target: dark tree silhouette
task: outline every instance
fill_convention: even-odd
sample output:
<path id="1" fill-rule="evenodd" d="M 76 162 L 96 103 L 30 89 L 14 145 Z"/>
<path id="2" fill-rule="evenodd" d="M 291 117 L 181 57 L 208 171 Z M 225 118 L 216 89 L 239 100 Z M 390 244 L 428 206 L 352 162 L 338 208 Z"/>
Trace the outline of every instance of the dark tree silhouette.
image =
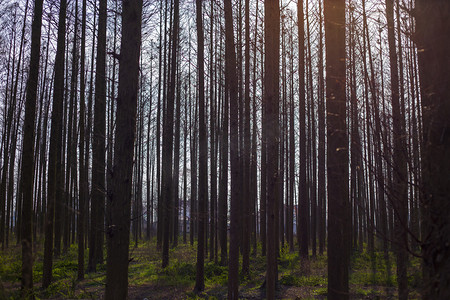
<path id="1" fill-rule="evenodd" d="M 98 34 L 97 43 L 96 69 L 95 84 L 93 141 L 92 178 L 91 205 L 91 225 L 90 234 L 88 271 L 95 271 L 97 264 L 102 263 L 103 259 L 103 243 L 105 198 L 106 194 L 105 180 L 106 122 L 106 34 L 107 12 L 107 0 L 100 0 L 99 5 Z"/>
<path id="2" fill-rule="evenodd" d="M 449 70 L 450 60 L 450 43 L 448 39 L 450 32 L 450 21 L 448 17 L 450 13 L 450 2 L 442 0 L 430 1 L 417 0 L 415 12 L 416 22 L 416 42 L 418 47 L 420 82 L 420 89 L 422 100 L 423 143 L 422 162 L 423 180 L 422 187 L 423 201 L 422 205 L 423 213 L 422 247 L 424 276 L 423 299 L 446 299 L 450 297 L 450 262 L 449 258 L 450 250 L 448 246 L 450 242 L 450 209 L 449 205 L 450 185 L 450 138 L 448 121 L 450 117 L 450 74 Z"/>
<path id="3" fill-rule="evenodd" d="M 197 36 L 197 43 L 198 49 L 197 53 L 198 73 L 198 88 L 199 96 L 198 100 L 199 118 L 199 182 L 198 205 L 198 235 L 197 252 L 196 275 L 196 283 L 194 288 L 194 292 L 200 292 L 204 290 L 204 269 L 205 247 L 205 232 L 207 216 L 206 206 L 207 200 L 207 192 L 208 186 L 207 181 L 207 141 L 205 109 L 205 101 L 204 62 L 204 40 L 203 27 L 202 4 L 202 0 L 196 0 L 196 14 Z"/>
<path id="4" fill-rule="evenodd" d="M 85 157 L 85 152 L 87 152 L 87 144 L 85 140 L 86 125 L 85 122 L 86 107 L 85 98 L 85 56 L 86 34 L 86 9 L 87 1 L 83 0 L 82 11 L 82 23 L 80 67 L 80 133 L 79 156 L 80 157 L 79 164 L 79 177 L 80 175 L 79 188 L 80 192 L 79 195 L 78 222 L 77 227 L 78 231 L 78 280 L 82 280 L 84 277 L 84 245 L 86 226 L 85 228 L 86 204 L 88 201 L 88 189 L 89 185 L 87 167 Z"/>
<path id="5" fill-rule="evenodd" d="M 124 0 L 122 11 L 122 37 L 120 55 L 119 78 L 116 118 L 117 126 L 115 135 L 113 177 L 113 181 L 111 195 L 108 196 L 108 207 L 106 235 L 107 239 L 107 259 L 105 299 L 126 299 L 128 290 L 128 270 L 131 200 L 133 161 L 133 153 L 136 131 L 136 122 L 139 75 L 139 62 L 141 42 L 141 29 L 143 0 Z"/>
<path id="6" fill-rule="evenodd" d="M 56 201 L 61 201 L 62 185 L 61 186 L 62 168 L 61 158 L 62 138 L 62 123 L 63 107 L 64 85 L 64 63 L 66 19 L 67 1 L 61 0 L 60 5 L 58 28 L 58 32 L 57 49 L 54 68 L 53 99 L 52 118 L 50 138 L 49 160 L 48 181 L 48 194 L 47 209 L 45 225 L 44 259 L 43 266 L 43 279 L 42 284 L 44 288 L 48 287 L 52 280 L 53 237 L 53 231 L 55 212 Z"/>
<path id="7" fill-rule="evenodd" d="M 239 175 L 238 136 L 238 89 L 236 63 L 236 55 L 234 43 L 233 15 L 232 11 L 231 0 L 225 0 L 224 4 L 225 16 L 225 79 L 227 92 L 229 97 L 230 117 L 230 152 L 231 174 L 231 201 L 230 224 L 230 249 L 228 265 L 229 266 L 228 285 L 228 299 L 238 299 L 239 295 L 238 291 L 239 283 L 239 237 L 240 233 L 239 224 L 239 201 L 239 190 L 240 186 Z"/>
<path id="8" fill-rule="evenodd" d="M 34 15 L 32 27 L 31 53 L 30 64 L 30 72 L 27 84 L 26 95 L 24 129 L 24 136 L 22 156 L 22 190 L 23 194 L 22 207 L 22 222 L 21 227 L 22 249 L 22 280 L 21 284 L 23 291 L 23 298 L 27 298 L 33 286 L 32 269 L 33 265 L 32 248 L 33 193 L 34 157 L 34 149 L 35 127 L 37 89 L 38 85 L 39 69 L 40 45 L 42 21 L 43 0 L 36 0 L 34 7 Z"/>
<path id="9" fill-rule="evenodd" d="M 173 186 L 172 166 L 173 156 L 173 128 L 174 110 L 176 83 L 177 55 L 178 48 L 179 14 L 179 0 L 174 1 L 173 29 L 171 37 L 171 50 L 170 75 L 166 105 L 166 109 L 164 117 L 163 136 L 163 153 L 162 184 L 162 196 L 164 212 L 163 216 L 164 220 L 163 241 L 163 247 L 162 264 L 163 268 L 167 267 L 169 262 L 170 223 L 172 214 Z"/>
<path id="10" fill-rule="evenodd" d="M 348 272 L 349 256 L 347 242 L 348 231 L 347 224 L 348 196 L 348 140 L 346 130 L 346 103 L 345 32 L 345 1 L 324 0 L 325 39 L 326 51 L 326 99 L 327 121 L 327 165 L 328 187 L 328 298 L 333 299 L 349 299 Z"/>
<path id="11" fill-rule="evenodd" d="M 276 232 L 277 228 L 276 224 L 277 220 L 279 195 L 278 191 L 279 185 L 279 138 L 280 134 L 279 123 L 279 62 L 280 52 L 279 48 L 280 44 L 280 9 L 278 0 L 270 0 L 264 2 L 265 16 L 265 28 L 264 32 L 265 40 L 264 81 L 264 124 L 266 149 L 266 157 L 267 211 L 267 239 L 266 237 L 267 248 L 266 295 L 268 299 L 275 299 L 275 287 L 278 275 L 277 266 L 277 257 L 278 241 Z"/>

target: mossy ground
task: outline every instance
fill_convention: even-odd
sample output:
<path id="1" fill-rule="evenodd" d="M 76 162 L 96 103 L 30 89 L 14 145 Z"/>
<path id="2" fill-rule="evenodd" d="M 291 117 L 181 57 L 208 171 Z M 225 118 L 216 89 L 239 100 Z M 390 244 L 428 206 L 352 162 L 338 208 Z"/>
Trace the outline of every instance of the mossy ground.
<path id="1" fill-rule="evenodd" d="M 133 243 L 130 249 L 129 282 L 129 299 L 225 299 L 227 294 L 227 284 L 228 268 L 205 259 L 205 291 L 199 295 L 192 293 L 195 282 L 196 245 L 182 244 L 170 250 L 170 264 L 166 269 L 161 269 L 161 256 L 154 241 L 141 241 L 136 248 Z M 38 245 L 35 254 L 34 271 L 35 299 L 103 299 L 106 265 L 99 265 L 96 273 L 87 273 L 83 281 L 77 281 L 77 246 L 73 245 L 60 258 L 56 258 L 53 265 L 53 282 L 47 290 L 41 289 L 43 248 Z M 326 299 L 327 291 L 327 255 L 314 257 L 307 261 L 301 261 L 297 252 L 290 253 L 287 248 L 280 250 L 279 270 L 278 299 Z M 395 258 L 391 252 L 390 260 L 392 262 L 391 275 L 388 278 L 383 253 L 376 253 L 374 264 L 366 252 L 353 254 L 351 261 L 350 288 L 352 299 L 396 299 Z M 20 299 L 20 274 L 21 270 L 20 247 L 16 246 L 0 252 L 0 299 Z M 250 271 L 249 276 L 240 276 L 240 294 L 243 299 L 264 299 L 264 290 L 265 258 L 260 256 L 258 250 L 258 256 L 251 256 Z M 409 264 L 410 299 L 419 298 L 420 280 L 420 261 L 414 257 Z"/>

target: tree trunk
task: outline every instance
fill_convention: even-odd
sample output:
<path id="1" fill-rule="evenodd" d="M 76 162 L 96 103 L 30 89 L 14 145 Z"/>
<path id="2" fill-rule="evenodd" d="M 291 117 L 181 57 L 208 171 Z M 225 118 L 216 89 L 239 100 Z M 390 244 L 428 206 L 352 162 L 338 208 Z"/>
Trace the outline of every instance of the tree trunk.
<path id="1" fill-rule="evenodd" d="M 173 182 L 172 171 L 173 149 L 173 129 L 174 107 L 176 83 L 176 73 L 178 44 L 179 4 L 179 0 L 175 0 L 174 3 L 173 29 L 171 39 L 171 66 L 169 85 L 164 118 L 163 143 L 163 161 L 162 178 L 163 182 L 162 187 L 162 195 L 164 212 L 163 216 L 164 220 L 163 235 L 163 244 L 162 267 L 165 268 L 169 262 L 169 253 L 170 223 L 172 212 L 172 204 Z"/>
<path id="2" fill-rule="evenodd" d="M 23 297 L 27 298 L 33 287 L 32 268 L 33 264 L 32 249 L 32 236 L 33 194 L 34 156 L 34 144 L 36 104 L 39 70 L 40 44 L 42 21 L 43 0 L 36 0 L 34 7 L 34 16 L 32 26 L 31 54 L 30 63 L 30 71 L 26 89 L 25 117 L 24 124 L 24 135 L 22 155 L 22 190 L 23 194 L 22 213 L 21 235 L 22 241 L 22 277 L 21 286 L 23 290 Z"/>
<path id="3" fill-rule="evenodd" d="M 386 0 L 386 15 L 388 27 L 388 35 L 391 82 L 392 104 L 393 128 L 393 184 L 391 194 L 393 198 L 391 199 L 395 212 L 395 223 L 394 228 L 396 243 L 397 269 L 397 278 L 399 289 L 399 299 L 403 300 L 408 298 L 407 275 L 407 250 L 408 246 L 407 241 L 407 229 L 408 225 L 407 214 L 407 205 L 408 201 L 407 186 L 407 181 L 406 140 L 403 115 L 401 109 L 399 94 L 398 63 L 395 42 L 393 6 L 393 0 Z"/>
<path id="4" fill-rule="evenodd" d="M 219 189 L 218 222 L 221 253 L 221 258 L 220 262 L 222 266 L 227 265 L 228 261 L 227 257 L 228 257 L 227 243 L 228 227 L 227 217 L 228 213 L 228 150 L 229 141 L 228 136 L 229 126 L 229 93 L 228 88 L 225 89 L 222 113 L 221 144 L 220 167 L 220 178 Z M 229 74 L 225 76 L 228 78 Z"/>
<path id="5" fill-rule="evenodd" d="M 267 194 L 267 262 L 266 285 L 266 295 L 267 299 L 275 299 L 275 289 L 278 275 L 277 266 L 277 248 L 278 242 L 276 230 L 276 224 L 277 220 L 279 195 L 278 189 L 279 185 L 279 140 L 280 136 L 279 127 L 279 62 L 280 52 L 279 48 L 280 44 L 280 9 L 278 0 L 270 0 L 264 2 L 265 18 L 265 29 L 264 33 L 265 41 L 265 50 L 266 58 L 264 62 L 264 114 L 265 120 L 264 125 L 266 133 L 267 158 L 266 156 Z"/>
<path id="6" fill-rule="evenodd" d="M 319 0 L 319 57 L 318 61 L 319 69 L 319 75 L 318 84 L 319 89 L 318 96 L 318 193 L 319 219 L 319 223 L 318 227 L 319 233 L 319 254 L 322 255 L 325 247 L 326 231 L 326 178 L 325 171 L 326 165 L 325 158 L 326 160 L 325 151 L 325 118 L 324 87 L 323 56 L 323 30 L 322 5 L 322 0 Z"/>
<path id="7" fill-rule="evenodd" d="M 93 156 L 92 167 L 91 216 L 91 234 L 88 271 L 96 271 L 96 265 L 103 262 L 103 248 L 104 216 L 106 189 L 105 184 L 105 161 L 106 119 L 106 34 L 107 12 L 107 0 L 101 0 L 99 3 L 98 36 L 97 47 L 95 88 L 94 111 Z"/>
<path id="8" fill-rule="evenodd" d="M 214 72 L 213 53 L 214 46 L 213 42 L 214 34 L 213 36 L 214 28 L 214 1 L 211 1 L 210 12 L 210 60 L 210 99 L 210 146 L 211 166 L 210 168 L 211 172 L 210 177 L 211 183 L 210 226 L 210 261 L 214 261 L 216 250 L 216 223 L 217 189 L 217 179 L 216 138 L 216 127 L 215 123 L 216 109 L 216 98 L 214 92 L 214 84 L 215 76 Z"/>
<path id="9" fill-rule="evenodd" d="M 44 259 L 43 266 L 43 278 L 42 284 L 45 289 L 50 285 L 52 278 L 53 237 L 53 228 L 55 213 L 55 205 L 56 201 L 60 201 L 61 187 L 61 166 L 62 128 L 63 103 L 64 91 L 64 64 L 65 42 L 66 13 L 67 7 L 67 0 L 60 1 L 60 7 L 58 29 L 57 52 L 56 52 L 54 72 L 54 84 L 52 118 L 51 127 L 49 157 L 48 184 L 48 192 L 47 211 L 45 225 Z"/>
<path id="10" fill-rule="evenodd" d="M 142 0 L 129 0 L 123 2 L 122 15 L 122 37 L 120 57 L 118 97 L 117 102 L 115 143 L 114 150 L 113 184 L 111 194 L 108 198 L 110 208 L 107 218 L 107 258 L 105 299 L 126 299 L 128 288 L 129 241 L 130 225 L 133 156 L 133 148 L 135 139 L 139 68 L 139 60 L 141 40 Z"/>
<path id="11" fill-rule="evenodd" d="M 423 196 L 422 210 L 423 230 L 423 238 L 422 245 L 424 280 L 423 287 L 423 299 L 450 299 L 450 273 L 447 271 L 450 267 L 449 253 L 450 233 L 449 229 L 450 211 L 450 177 L 448 173 L 450 169 L 450 139 L 448 123 L 450 115 L 450 79 L 448 66 L 450 62 L 450 44 L 448 38 L 450 34 L 450 23 L 448 17 L 450 13 L 450 3 L 446 1 L 434 1 L 416 0 L 416 42 L 418 47 L 420 82 L 422 101 L 423 140 L 422 147 L 422 161 L 423 181 L 421 185 Z"/>
<path id="12" fill-rule="evenodd" d="M 300 166 L 299 173 L 300 171 L 299 180 L 299 201 L 297 223 L 298 228 L 297 231 L 297 237 L 299 245 L 300 256 L 304 259 L 308 259 L 308 216 L 309 214 L 307 209 L 308 205 L 306 178 L 306 122 L 305 117 L 306 113 L 305 90 L 306 83 L 305 82 L 305 37 L 304 23 L 303 0 L 298 2 L 297 10 L 298 18 L 299 50 L 299 111 L 300 121 L 299 158 Z"/>
<path id="13" fill-rule="evenodd" d="M 348 140 L 346 132 L 346 89 L 345 48 L 345 0 L 336 1 L 324 0 L 326 59 L 326 94 L 327 116 L 327 130 L 328 144 L 327 148 L 328 202 L 328 295 L 329 299 L 349 299 L 348 273 L 349 255 L 347 251 L 347 235 L 348 185 Z"/>
<path id="14" fill-rule="evenodd" d="M 80 69 L 80 133 L 79 156 L 79 188 L 80 192 L 79 194 L 78 223 L 77 228 L 78 226 L 78 275 L 77 279 L 81 281 L 84 277 L 84 251 L 85 246 L 84 242 L 85 238 L 85 229 L 86 204 L 88 201 L 88 188 L 87 167 L 85 163 L 85 151 L 89 151 L 85 142 L 85 134 L 86 130 L 85 121 L 86 108 L 85 101 L 85 54 L 86 32 L 86 17 L 87 1 L 83 0 L 82 15 L 82 25 L 81 46 Z"/>
<path id="15" fill-rule="evenodd" d="M 206 200 L 207 184 L 207 136 L 206 129 L 205 106 L 204 83 L 204 39 L 203 26 L 202 5 L 201 0 L 196 0 L 196 16 L 198 49 L 197 54 L 199 89 L 198 87 L 199 96 L 198 100 L 199 114 L 199 181 L 198 214 L 198 237 L 197 252 L 196 275 L 196 283 L 193 291 L 197 293 L 204 290 L 204 263 L 206 212 Z"/>
<path id="16" fill-rule="evenodd" d="M 236 63 L 236 55 L 234 42 L 233 16 L 232 11 L 231 0 L 224 1 L 225 19 L 225 43 L 226 47 L 225 52 L 226 68 L 225 73 L 226 79 L 225 81 L 228 94 L 230 98 L 230 150 L 231 172 L 231 202 L 230 225 L 230 245 L 229 264 L 228 287 L 228 299 L 238 299 L 239 295 L 238 291 L 239 283 L 239 238 L 240 232 L 239 227 L 239 190 L 240 186 L 239 177 L 239 163 L 238 148 L 239 144 L 238 137 L 238 89 Z"/>
<path id="17" fill-rule="evenodd" d="M 180 164 L 180 143 L 181 121 L 181 83 L 178 67 L 177 70 L 177 89 L 176 98 L 175 121 L 175 130 L 174 167 L 174 172 L 173 176 L 174 184 L 174 191 L 173 198 L 174 202 L 173 209 L 174 207 L 173 220 L 173 247 L 176 247 L 178 244 L 179 230 L 179 214 L 180 216 L 179 202 L 180 196 L 179 198 Z M 179 50 L 178 49 L 178 60 L 180 55 Z"/>

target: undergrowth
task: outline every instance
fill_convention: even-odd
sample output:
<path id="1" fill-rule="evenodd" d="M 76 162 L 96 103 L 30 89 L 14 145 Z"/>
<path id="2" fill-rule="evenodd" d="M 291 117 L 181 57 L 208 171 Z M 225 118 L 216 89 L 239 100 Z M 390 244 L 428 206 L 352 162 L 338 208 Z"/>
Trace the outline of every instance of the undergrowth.
<path id="1" fill-rule="evenodd" d="M 170 264 L 164 270 L 161 266 L 161 254 L 156 248 L 156 242 L 141 241 L 136 247 L 134 242 L 130 248 L 129 285 L 135 288 L 156 286 L 169 291 L 175 288 L 184 291 L 184 298 L 193 299 L 221 299 L 227 296 L 228 267 L 205 258 L 205 293 L 197 295 L 192 293 L 195 282 L 196 270 L 196 245 L 180 244 L 170 250 Z M 77 245 L 71 245 L 67 251 L 53 262 L 53 282 L 45 291 L 41 287 L 43 268 L 43 260 L 42 245 L 37 245 L 34 260 L 33 277 L 35 288 L 33 292 L 36 299 L 54 298 L 89 299 L 98 299 L 104 290 L 106 279 L 106 264 L 98 265 L 96 273 L 86 273 L 83 281 L 77 281 Z M 326 253 L 306 260 L 301 259 L 297 251 L 292 252 L 286 247 L 280 249 L 280 254 L 278 258 L 279 290 L 280 295 L 294 291 L 308 295 L 313 298 L 320 298 L 327 295 L 327 260 Z M 388 273 L 383 252 L 377 252 L 372 257 L 366 252 L 352 254 L 351 258 L 350 289 L 355 298 L 382 298 L 389 294 L 395 298 L 396 288 L 395 255 L 390 253 L 390 273 Z M 0 253 L 0 299 L 20 299 L 20 278 L 21 274 L 20 247 L 15 246 Z M 266 266 L 266 257 L 261 256 L 258 247 L 258 256 L 250 255 L 250 272 L 245 276 L 240 272 L 240 293 L 247 298 L 262 298 Z M 409 263 L 409 283 L 413 299 L 420 287 L 420 259 L 413 258 Z M 87 266 L 87 251 L 85 264 Z"/>

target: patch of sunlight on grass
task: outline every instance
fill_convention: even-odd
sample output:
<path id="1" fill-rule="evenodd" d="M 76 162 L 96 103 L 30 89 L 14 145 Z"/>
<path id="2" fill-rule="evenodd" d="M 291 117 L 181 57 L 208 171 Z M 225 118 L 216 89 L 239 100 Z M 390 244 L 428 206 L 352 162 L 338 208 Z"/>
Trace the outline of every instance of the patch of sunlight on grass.
<path id="1" fill-rule="evenodd" d="M 327 285 L 327 279 L 324 277 L 312 275 L 313 276 L 297 276 L 294 274 L 286 274 L 288 275 L 283 275 L 280 280 L 280 284 L 291 286 L 303 287 L 304 286 L 316 287 L 325 286 Z"/>
<path id="2" fill-rule="evenodd" d="M 328 292 L 327 289 L 327 287 L 322 287 L 314 289 L 313 288 L 312 294 L 316 296 L 326 296 Z"/>

